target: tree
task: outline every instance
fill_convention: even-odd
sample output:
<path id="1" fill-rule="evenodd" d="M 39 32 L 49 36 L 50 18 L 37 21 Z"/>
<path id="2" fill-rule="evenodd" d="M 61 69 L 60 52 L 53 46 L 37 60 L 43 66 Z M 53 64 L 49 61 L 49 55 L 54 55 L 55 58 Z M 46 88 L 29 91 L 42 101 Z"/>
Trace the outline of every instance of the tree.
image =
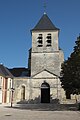
<path id="1" fill-rule="evenodd" d="M 70 98 L 70 94 L 79 94 L 80 92 L 80 35 L 75 42 L 76 46 L 75 44 L 74 49 L 73 51 L 68 59 L 68 60 L 65 61 L 62 65 L 61 75 L 61 79 L 59 80 L 61 80 L 61 84 L 64 89 L 66 92 L 66 97 L 69 98 Z"/>

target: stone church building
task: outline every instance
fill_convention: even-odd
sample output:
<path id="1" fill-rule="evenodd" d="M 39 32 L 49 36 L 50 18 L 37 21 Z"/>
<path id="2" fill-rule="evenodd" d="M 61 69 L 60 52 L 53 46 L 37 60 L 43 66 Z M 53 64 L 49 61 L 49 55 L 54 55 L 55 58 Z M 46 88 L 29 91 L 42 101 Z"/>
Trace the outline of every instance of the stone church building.
<path id="1" fill-rule="evenodd" d="M 47 15 L 45 12 L 35 27 L 31 30 L 32 40 L 32 47 L 29 51 L 28 66 L 28 68 L 24 68 L 20 69 L 21 68 L 16 68 L 10 69 L 11 73 L 15 76 L 14 79 L 14 83 L 13 85 L 15 89 L 14 92 L 14 102 L 38 103 L 50 103 L 54 101 L 55 100 L 63 100 L 61 99 L 65 98 L 65 93 L 63 89 L 61 87 L 60 78 L 61 64 L 62 64 L 64 60 L 64 56 L 63 52 L 60 48 L 59 43 L 59 35 L 60 29 L 55 26 Z M 15 74 L 19 74 L 18 73 L 20 72 L 19 76 Z"/>

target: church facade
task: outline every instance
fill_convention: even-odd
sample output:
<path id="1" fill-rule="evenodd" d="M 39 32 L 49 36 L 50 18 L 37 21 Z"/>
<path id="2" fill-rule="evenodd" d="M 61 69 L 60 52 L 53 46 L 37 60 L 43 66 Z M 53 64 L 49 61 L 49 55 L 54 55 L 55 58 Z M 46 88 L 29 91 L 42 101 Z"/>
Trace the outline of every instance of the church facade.
<path id="1" fill-rule="evenodd" d="M 14 83 L 13 85 L 15 89 L 14 94 L 14 102 L 38 103 L 50 103 L 54 101 L 55 100 L 63 100 L 61 99 L 65 98 L 65 93 L 61 86 L 60 79 L 61 64 L 63 63 L 64 59 L 64 54 L 62 50 L 60 49 L 59 44 L 59 35 L 60 29 L 56 27 L 55 26 L 45 12 L 35 27 L 31 30 L 32 40 L 32 47 L 29 51 L 28 67 L 27 71 L 24 71 L 22 76 L 14 77 Z"/>

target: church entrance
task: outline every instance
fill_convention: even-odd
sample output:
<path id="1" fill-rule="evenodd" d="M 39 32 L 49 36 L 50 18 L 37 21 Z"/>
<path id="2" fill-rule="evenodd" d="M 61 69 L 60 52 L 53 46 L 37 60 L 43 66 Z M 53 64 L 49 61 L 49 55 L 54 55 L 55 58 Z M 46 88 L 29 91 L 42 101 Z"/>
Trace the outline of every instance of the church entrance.
<path id="1" fill-rule="evenodd" d="M 44 82 L 43 84 L 42 82 L 41 89 L 41 103 L 50 103 L 50 87 L 48 83 Z"/>

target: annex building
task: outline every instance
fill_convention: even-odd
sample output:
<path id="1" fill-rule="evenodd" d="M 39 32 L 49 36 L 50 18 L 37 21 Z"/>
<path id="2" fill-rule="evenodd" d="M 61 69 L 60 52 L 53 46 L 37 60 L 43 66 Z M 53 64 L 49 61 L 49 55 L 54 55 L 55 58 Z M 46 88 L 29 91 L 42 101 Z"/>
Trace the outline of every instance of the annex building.
<path id="1" fill-rule="evenodd" d="M 3 103 L 10 103 L 11 101 L 11 89 L 13 86 L 12 87 L 13 83 L 13 79 L 14 77 L 6 67 L 1 64 L 0 65 L 0 104 Z"/>

